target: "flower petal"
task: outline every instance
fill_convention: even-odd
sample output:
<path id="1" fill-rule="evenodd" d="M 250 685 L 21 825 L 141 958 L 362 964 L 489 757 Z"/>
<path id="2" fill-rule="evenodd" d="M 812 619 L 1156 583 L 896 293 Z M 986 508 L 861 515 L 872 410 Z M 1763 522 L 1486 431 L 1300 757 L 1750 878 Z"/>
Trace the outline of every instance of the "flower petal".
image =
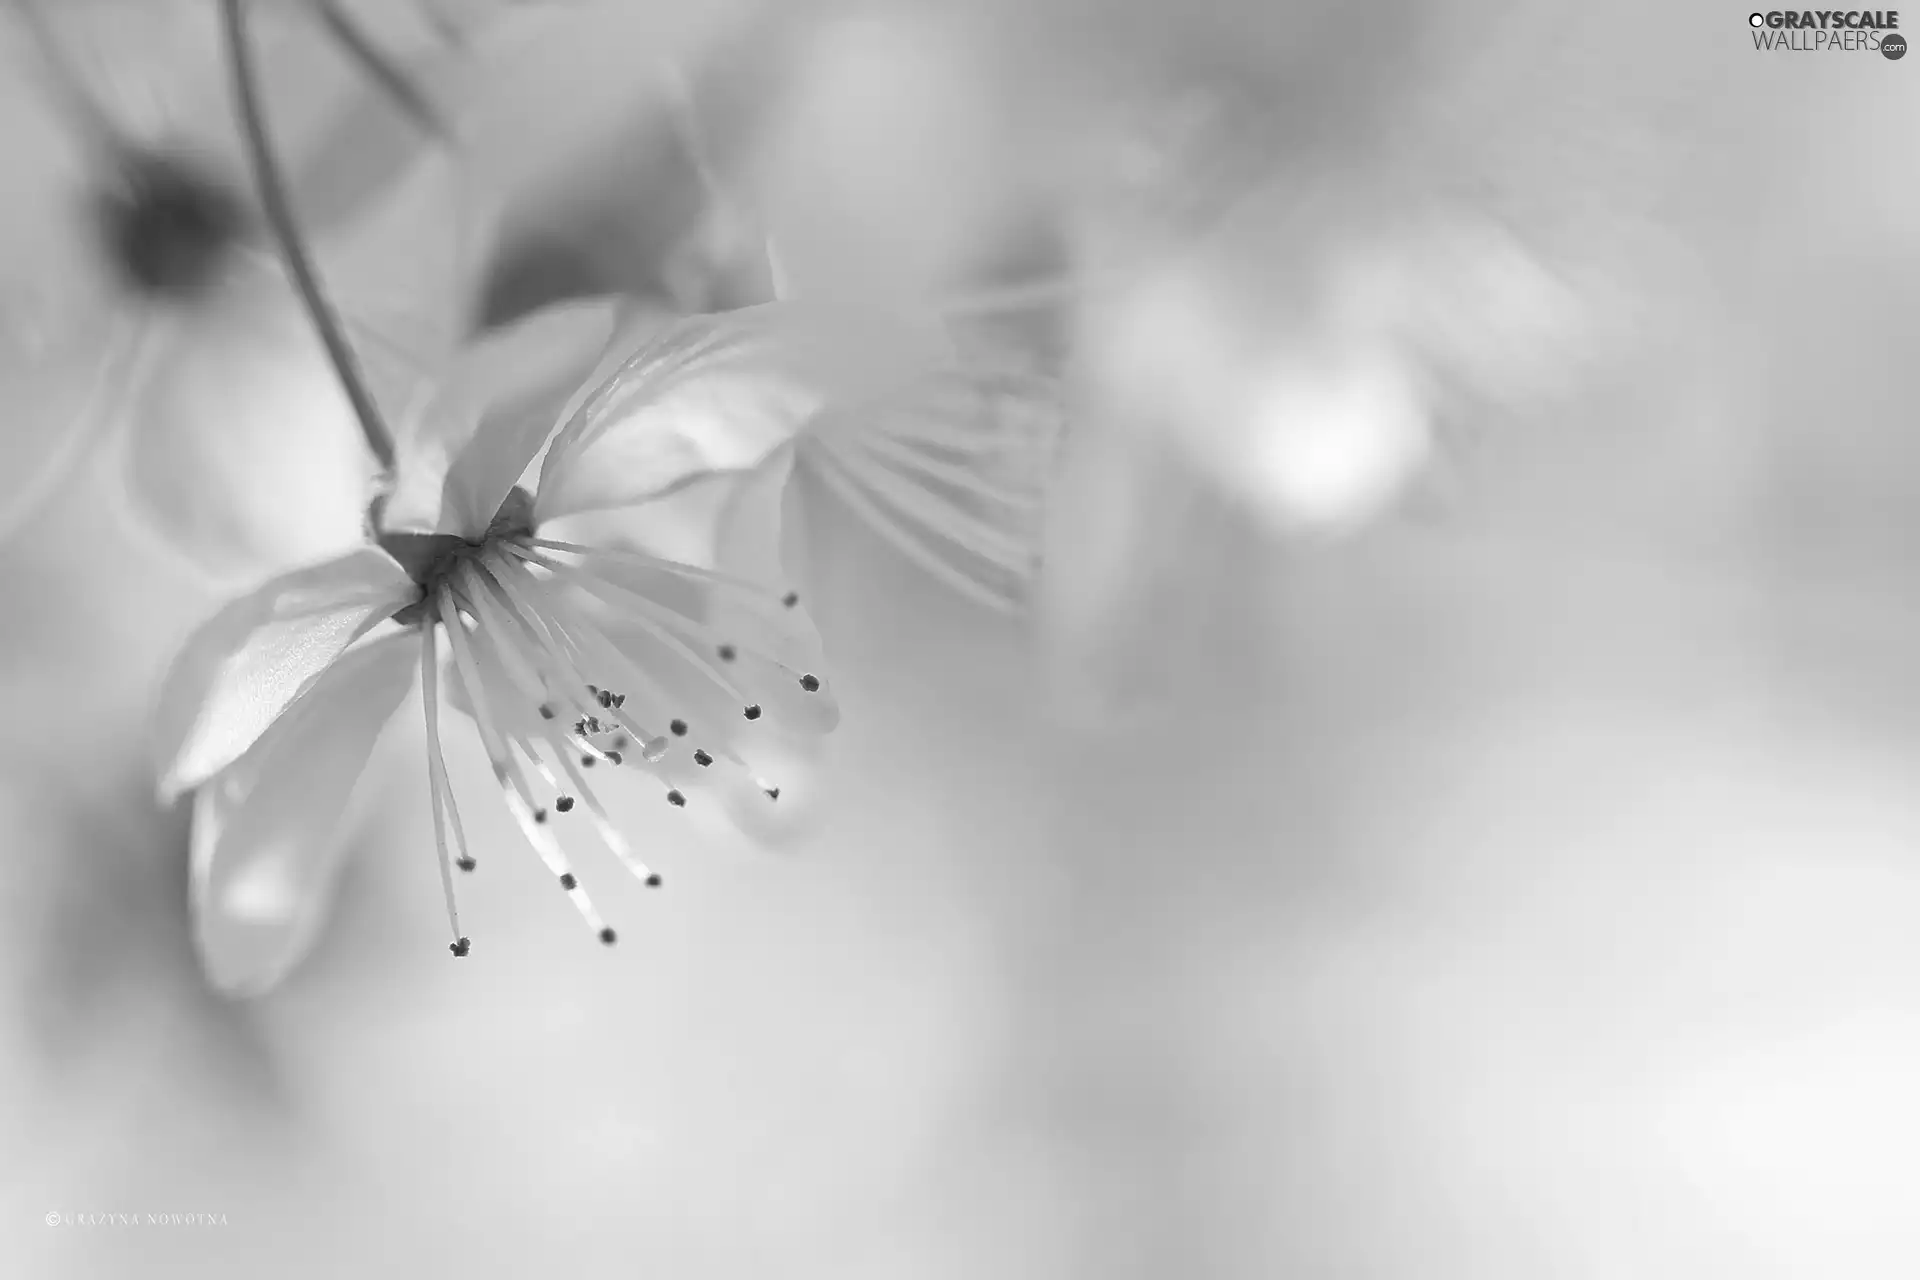
<path id="1" fill-rule="evenodd" d="M 580 393 L 581 385 L 603 356 L 624 304 L 620 299 L 604 297 L 562 303 L 541 309 L 472 341 L 452 362 L 439 388 L 401 430 L 400 480 L 383 518 L 388 529 L 479 537 L 554 430 L 563 407 Z"/>
<path id="2" fill-rule="evenodd" d="M 918 331 L 889 325 L 873 314 L 857 318 L 798 303 L 773 303 L 678 321 L 643 344 L 573 414 L 557 436 L 543 469 L 535 513 L 541 520 L 643 502 L 705 473 L 750 469 L 787 441 L 832 398 L 869 392 L 924 364 L 932 355 Z"/>
<path id="3" fill-rule="evenodd" d="M 434 384 L 466 332 L 478 298 L 484 257 L 496 229 L 497 205 L 477 197 L 453 156 L 435 148 L 424 155 L 381 199 L 315 246 L 317 266 L 354 346 L 363 377 L 389 423 L 405 417 Z"/>
<path id="4" fill-rule="evenodd" d="M 1206 613 L 1172 592 L 1183 590 L 1208 596 L 1217 589 L 1217 526 L 1232 515 L 1168 442 L 1146 429 L 1106 418 L 1097 429 L 1078 432 L 1067 442 L 1047 515 L 1045 570 L 1037 588 L 1034 612 L 1053 711 L 1066 720 L 1097 724 L 1142 710 L 1165 692 L 1167 654 L 1191 636 L 1170 634 L 1173 628 L 1205 629 Z"/>
<path id="5" fill-rule="evenodd" d="M 783 447 L 756 468 L 731 482 L 718 512 L 711 566 L 731 575 L 762 583 L 783 592 L 789 587 L 791 576 L 787 565 L 785 508 L 794 462 L 794 449 Z"/>
<path id="6" fill-rule="evenodd" d="M 229 580 L 259 577 L 341 553 L 359 541 L 373 468 L 352 413 L 277 264 L 257 263 L 251 273 L 178 324 L 164 365 L 146 381 L 127 459 L 130 507 L 199 569 Z M 362 218 L 314 246 L 321 274 L 358 355 L 361 371 L 390 425 L 423 393 L 453 350 L 465 320 L 465 265 L 455 228 L 468 226 L 444 157 L 423 163 Z"/>
<path id="7" fill-rule="evenodd" d="M 260 738 L 310 681 L 321 674 L 358 636 L 418 597 L 419 589 L 392 558 L 374 548 L 361 548 L 343 557 L 283 576 L 221 610 L 187 641 L 162 684 L 155 729 L 155 757 L 159 797 L 166 804 L 234 762 Z"/>
<path id="8" fill-rule="evenodd" d="M 153 346 L 150 332 L 136 318 L 104 315 L 86 330 L 86 341 L 74 341 L 53 352 L 36 352 L 26 340 L 0 339 L 0 386 L 5 388 L 9 403 L 7 427 L 0 431 L 0 539 L 41 512 L 93 442 L 112 436 L 125 421 L 131 392 L 141 366 Z"/>
<path id="9" fill-rule="evenodd" d="M 330 666 L 245 754 L 202 787 L 195 798 L 192 838 L 191 899 L 196 944 L 209 981 L 231 995 L 256 995 L 278 983 L 311 946 L 328 909 L 351 824 L 345 816 L 379 734 L 412 689 L 419 644 L 411 631 L 357 647 Z"/>
<path id="10" fill-rule="evenodd" d="M 128 513 L 142 535 L 155 536 L 204 576 L 248 587 L 274 574 L 339 555 L 362 544 L 362 516 L 372 487 L 374 464 L 352 422 L 350 409 L 304 323 L 284 297 L 261 290 L 220 310 L 177 322 L 166 341 L 163 360 L 131 375 L 137 405 L 120 462 Z"/>

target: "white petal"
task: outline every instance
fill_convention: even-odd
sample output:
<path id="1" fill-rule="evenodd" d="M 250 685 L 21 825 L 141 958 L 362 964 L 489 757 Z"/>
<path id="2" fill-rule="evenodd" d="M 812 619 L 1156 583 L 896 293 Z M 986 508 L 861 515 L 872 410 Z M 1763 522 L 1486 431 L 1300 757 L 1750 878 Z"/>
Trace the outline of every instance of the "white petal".
<path id="1" fill-rule="evenodd" d="M 417 637 L 411 631 L 364 645 L 336 661 L 247 752 L 198 791 L 193 814 L 191 889 L 195 940 L 209 981 L 235 996 L 257 994 L 278 983 L 310 947 L 327 913 L 351 826 L 345 814 L 380 733 L 412 688 L 418 653 Z"/>
<path id="2" fill-rule="evenodd" d="M 873 316 L 852 317 L 801 303 L 774 303 L 679 321 L 641 346 L 575 413 L 558 434 L 544 466 L 536 510 L 541 520 L 643 502 L 702 474 L 751 469 L 794 435 L 832 398 L 868 393 L 926 362 L 926 344 Z"/>
<path id="3" fill-rule="evenodd" d="M 220 771 L 249 749 L 307 685 L 368 628 L 417 598 L 420 590 L 390 557 L 378 549 L 362 548 L 344 557 L 283 576 L 221 610 L 188 639 L 162 684 L 156 718 L 154 747 L 159 796 L 164 804 Z"/>
<path id="4" fill-rule="evenodd" d="M 557 425 L 562 408 L 574 399 L 607 348 L 623 302 L 612 297 L 557 303 L 473 340 L 451 363 L 440 387 L 400 432 L 404 448 L 398 485 L 384 515 L 387 529 L 446 533 L 475 538 L 483 534 L 509 491 L 522 477 Z"/>

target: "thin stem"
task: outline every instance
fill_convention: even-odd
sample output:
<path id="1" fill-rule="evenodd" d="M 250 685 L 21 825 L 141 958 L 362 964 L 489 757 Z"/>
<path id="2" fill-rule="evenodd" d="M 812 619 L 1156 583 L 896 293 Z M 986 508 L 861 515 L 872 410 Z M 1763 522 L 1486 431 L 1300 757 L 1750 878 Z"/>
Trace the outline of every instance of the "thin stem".
<path id="1" fill-rule="evenodd" d="M 321 286 L 298 226 L 267 132 L 241 0 L 222 0 L 222 13 L 233 89 L 259 193 L 271 228 L 303 304 L 351 404 L 361 431 L 385 478 L 391 478 L 394 462 L 392 437 L 360 373 L 357 359 Z"/>

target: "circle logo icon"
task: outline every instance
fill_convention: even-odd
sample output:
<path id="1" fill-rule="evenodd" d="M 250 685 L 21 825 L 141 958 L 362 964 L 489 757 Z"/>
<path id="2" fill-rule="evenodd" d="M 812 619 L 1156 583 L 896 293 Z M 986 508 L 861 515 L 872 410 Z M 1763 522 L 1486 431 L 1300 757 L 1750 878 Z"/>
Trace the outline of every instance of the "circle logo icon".
<path id="1" fill-rule="evenodd" d="M 1765 25 L 1765 16 L 1761 13 L 1755 12 L 1750 14 L 1749 21 L 1751 27 L 1759 28 Z"/>
<path id="2" fill-rule="evenodd" d="M 1904 56 L 1907 49 L 1907 43 L 1902 35 L 1892 34 L 1883 37 L 1880 43 L 1880 50 L 1888 60 L 1897 60 Z"/>

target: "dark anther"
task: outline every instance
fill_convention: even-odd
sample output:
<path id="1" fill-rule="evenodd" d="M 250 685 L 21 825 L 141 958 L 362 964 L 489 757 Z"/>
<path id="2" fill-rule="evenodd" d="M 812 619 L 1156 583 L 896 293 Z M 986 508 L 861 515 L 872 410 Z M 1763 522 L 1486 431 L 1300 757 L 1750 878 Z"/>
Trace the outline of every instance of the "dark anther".
<path id="1" fill-rule="evenodd" d="M 564 890 L 571 891 L 576 887 L 577 883 L 576 878 L 571 872 L 560 874 L 559 881 L 561 886 Z"/>
<path id="2" fill-rule="evenodd" d="M 539 713 L 543 719 L 550 720 L 555 719 L 555 712 L 553 707 L 548 704 L 542 704 L 539 708 Z"/>
<path id="3" fill-rule="evenodd" d="M 594 756 L 583 754 L 580 759 L 580 763 L 583 768 L 592 768 L 596 761 Z"/>
<path id="4" fill-rule="evenodd" d="M 685 721 L 678 719 L 672 720 L 669 727 L 672 734 L 676 736 L 684 736 L 688 731 L 688 727 Z"/>
<path id="5" fill-rule="evenodd" d="M 770 787 L 764 789 L 765 793 L 770 800 L 778 800 L 782 790 L 778 786 Z"/>
<path id="6" fill-rule="evenodd" d="M 610 927 L 604 927 L 600 930 L 599 938 L 602 943 L 609 946 L 614 945 L 617 940 L 617 935 L 614 929 Z"/>
<path id="7" fill-rule="evenodd" d="M 557 798 L 554 806 L 557 811 L 564 813 L 570 812 L 574 806 L 574 798 L 567 795 L 562 795 Z"/>
<path id="8" fill-rule="evenodd" d="M 591 695 L 596 697 L 600 694 L 600 690 L 598 686 L 588 683 L 586 687 Z"/>
<path id="9" fill-rule="evenodd" d="M 601 722 L 595 717 L 589 716 L 586 722 L 589 728 L 593 734 L 599 734 L 602 730 Z"/>
<path id="10" fill-rule="evenodd" d="M 730 644 L 723 644 L 718 647 L 717 652 L 720 659 L 726 662 L 731 662 L 735 659 L 737 652 L 734 646 Z"/>
<path id="11" fill-rule="evenodd" d="M 668 792 L 666 797 L 669 803 L 677 807 L 684 807 L 686 803 L 686 798 L 681 792 L 676 789 Z"/>
<path id="12" fill-rule="evenodd" d="M 617 751 L 609 751 L 606 757 L 609 764 L 616 767 L 622 764 L 623 760 L 622 754 Z"/>
<path id="13" fill-rule="evenodd" d="M 588 731 L 585 718 L 577 720 L 574 724 L 573 729 L 576 736 L 586 736 Z"/>
<path id="14" fill-rule="evenodd" d="M 464 872 L 472 872 L 477 866 L 477 861 L 469 856 L 464 856 L 457 860 L 456 865 L 458 869 Z"/>
<path id="15" fill-rule="evenodd" d="M 456 957 L 464 957 L 468 955 L 470 950 L 470 939 L 463 936 L 450 944 L 450 952 Z"/>
<path id="16" fill-rule="evenodd" d="M 816 676 L 810 673 L 801 675 L 799 682 L 804 691 L 815 692 L 820 688 L 820 682 Z"/>
<path id="17" fill-rule="evenodd" d="M 787 608 L 794 608 L 798 603 L 800 598 L 797 592 L 789 591 L 782 599 L 783 606 Z"/>
<path id="18" fill-rule="evenodd" d="M 703 749 L 697 749 L 694 753 L 693 758 L 696 763 L 703 767 L 710 766 L 712 762 L 713 758 L 710 754 Z"/>
<path id="19" fill-rule="evenodd" d="M 649 888 L 657 888 L 661 886 L 663 882 L 661 876 L 657 873 L 652 873 L 647 876 L 644 882 L 645 886 Z"/>
<path id="20" fill-rule="evenodd" d="M 535 809 L 533 819 L 536 824 L 543 824 L 547 821 L 548 815 L 546 808 Z"/>
<path id="21" fill-rule="evenodd" d="M 614 705 L 614 701 L 612 693 L 602 689 L 597 695 L 597 702 L 605 709 L 609 709 Z"/>
<path id="22" fill-rule="evenodd" d="M 762 713 L 761 707 L 757 704 L 751 704 L 744 708 L 744 717 L 750 721 L 759 719 Z"/>
<path id="23" fill-rule="evenodd" d="M 615 709 L 623 706 L 625 701 L 625 694 L 614 694 L 612 704 Z"/>

